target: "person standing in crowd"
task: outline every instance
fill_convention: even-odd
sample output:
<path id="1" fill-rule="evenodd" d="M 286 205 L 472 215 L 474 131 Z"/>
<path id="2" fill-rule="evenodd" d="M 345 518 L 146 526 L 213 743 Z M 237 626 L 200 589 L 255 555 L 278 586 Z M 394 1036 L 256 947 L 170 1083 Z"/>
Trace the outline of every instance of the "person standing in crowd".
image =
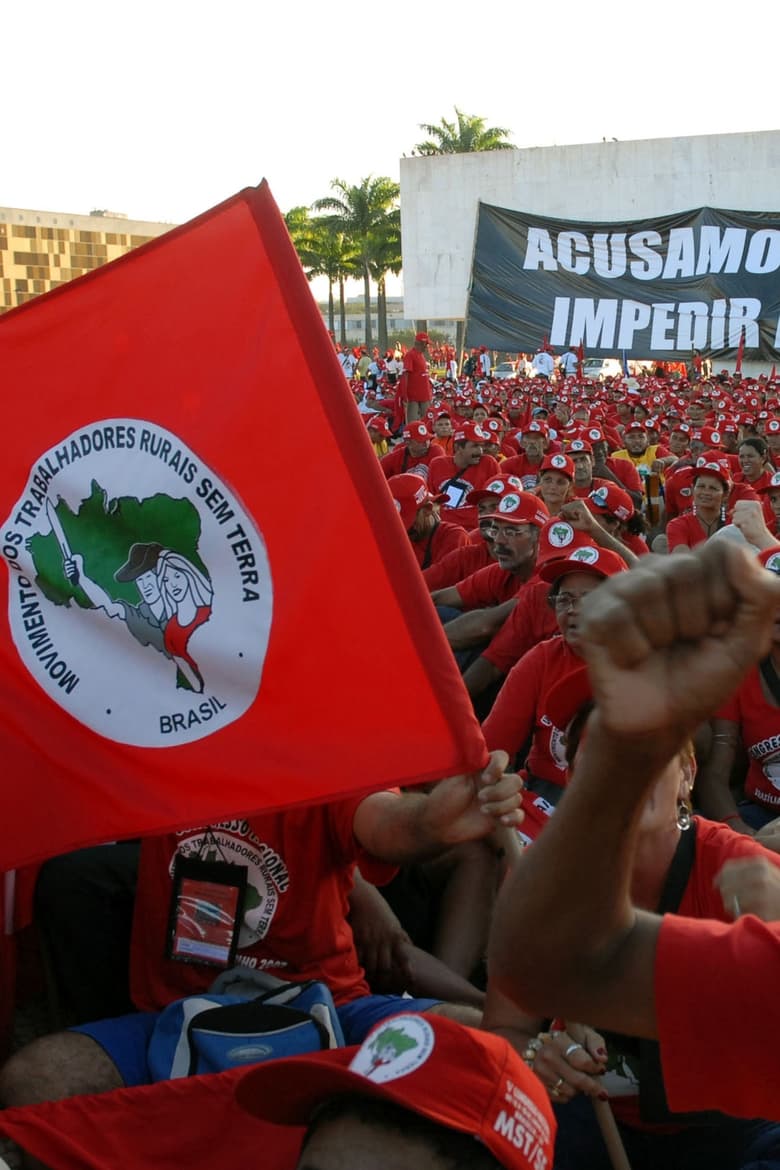
<path id="1" fill-rule="evenodd" d="M 405 354 L 403 360 L 403 372 L 400 382 L 400 394 L 405 406 L 406 421 L 410 422 L 424 419 L 431 404 L 431 383 L 428 374 L 428 366 L 425 355 L 430 339 L 426 332 L 417 332 L 413 346 Z"/>
<path id="2" fill-rule="evenodd" d="M 534 356 L 533 361 L 533 375 L 536 377 L 543 377 L 548 381 L 551 379 L 555 366 L 554 360 L 548 349 L 543 345 Z"/>
<path id="3" fill-rule="evenodd" d="M 577 373 L 579 360 L 577 355 L 570 347 L 560 356 L 560 368 L 563 373 L 564 377 L 574 377 Z"/>
<path id="4" fill-rule="evenodd" d="M 337 355 L 340 366 L 347 380 L 351 380 L 354 377 L 357 361 L 354 355 L 350 349 L 344 348 Z"/>

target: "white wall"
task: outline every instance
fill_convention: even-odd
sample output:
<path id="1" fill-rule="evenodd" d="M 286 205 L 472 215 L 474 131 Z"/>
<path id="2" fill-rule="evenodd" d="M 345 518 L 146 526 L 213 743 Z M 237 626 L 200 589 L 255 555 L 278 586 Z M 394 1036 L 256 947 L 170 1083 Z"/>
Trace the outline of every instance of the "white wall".
<path id="1" fill-rule="evenodd" d="M 753 133 L 602 143 L 405 159 L 400 161 L 404 302 L 404 315 L 413 319 L 464 318 L 466 306 L 478 202 L 566 219 L 615 221 L 666 214 L 701 207 L 780 212 L 780 130 Z"/>

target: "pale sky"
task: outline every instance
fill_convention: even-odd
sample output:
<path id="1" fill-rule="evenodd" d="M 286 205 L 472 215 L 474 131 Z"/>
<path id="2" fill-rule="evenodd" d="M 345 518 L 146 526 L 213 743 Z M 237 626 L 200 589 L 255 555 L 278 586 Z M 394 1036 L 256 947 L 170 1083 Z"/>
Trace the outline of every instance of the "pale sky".
<path id="1" fill-rule="evenodd" d="M 398 159 L 424 137 L 418 124 L 453 117 L 453 106 L 509 129 L 514 145 L 531 146 L 778 128 L 774 72 L 761 36 L 774 37 L 776 7 L 762 0 L 746 9 L 668 0 L 640 6 L 609 0 L 548 5 L 423 0 L 354 5 L 202 0 L 135 0 L 131 5 L 79 0 L 30 0 L 2 9 L 3 164 L 0 170 L 0 205 L 84 214 L 94 207 L 124 212 L 131 218 L 181 223 L 265 176 L 282 211 L 328 194 L 333 177 L 356 183 L 369 174 L 399 177 Z"/>

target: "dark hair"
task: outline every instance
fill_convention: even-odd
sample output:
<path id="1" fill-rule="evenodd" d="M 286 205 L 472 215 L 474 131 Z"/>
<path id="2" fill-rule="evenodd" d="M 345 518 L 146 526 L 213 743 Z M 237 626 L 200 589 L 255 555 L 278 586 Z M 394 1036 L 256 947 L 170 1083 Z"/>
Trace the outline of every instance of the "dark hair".
<path id="1" fill-rule="evenodd" d="M 447 1128 L 393 1102 L 352 1094 L 333 1096 L 325 1101 L 312 1117 L 303 1140 L 301 1152 L 320 1126 L 345 1118 L 352 1118 L 368 1125 L 372 1125 L 390 1132 L 417 1139 L 426 1145 L 432 1154 L 442 1158 L 451 1170 L 502 1170 L 503 1164 L 471 1134 Z"/>
<path id="2" fill-rule="evenodd" d="M 586 699 L 568 723 L 565 732 L 565 755 L 568 772 L 571 772 L 581 740 L 583 730 L 595 706 L 593 699 Z"/>
<path id="3" fill-rule="evenodd" d="M 765 460 L 767 459 L 768 447 L 764 439 L 757 435 L 752 435 L 745 438 L 739 443 L 739 447 L 748 446 L 752 448 Z"/>

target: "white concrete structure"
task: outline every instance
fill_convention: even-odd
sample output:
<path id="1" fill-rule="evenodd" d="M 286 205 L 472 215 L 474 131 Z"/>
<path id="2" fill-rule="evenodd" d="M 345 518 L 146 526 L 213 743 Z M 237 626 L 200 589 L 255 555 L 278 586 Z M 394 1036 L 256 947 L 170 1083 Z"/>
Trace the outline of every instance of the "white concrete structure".
<path id="1" fill-rule="evenodd" d="M 415 319 L 464 318 L 479 202 L 565 219 L 611 221 L 669 214 L 703 206 L 755 211 L 780 211 L 780 131 L 588 144 L 402 159 L 400 165 L 404 299 L 405 317 Z"/>

